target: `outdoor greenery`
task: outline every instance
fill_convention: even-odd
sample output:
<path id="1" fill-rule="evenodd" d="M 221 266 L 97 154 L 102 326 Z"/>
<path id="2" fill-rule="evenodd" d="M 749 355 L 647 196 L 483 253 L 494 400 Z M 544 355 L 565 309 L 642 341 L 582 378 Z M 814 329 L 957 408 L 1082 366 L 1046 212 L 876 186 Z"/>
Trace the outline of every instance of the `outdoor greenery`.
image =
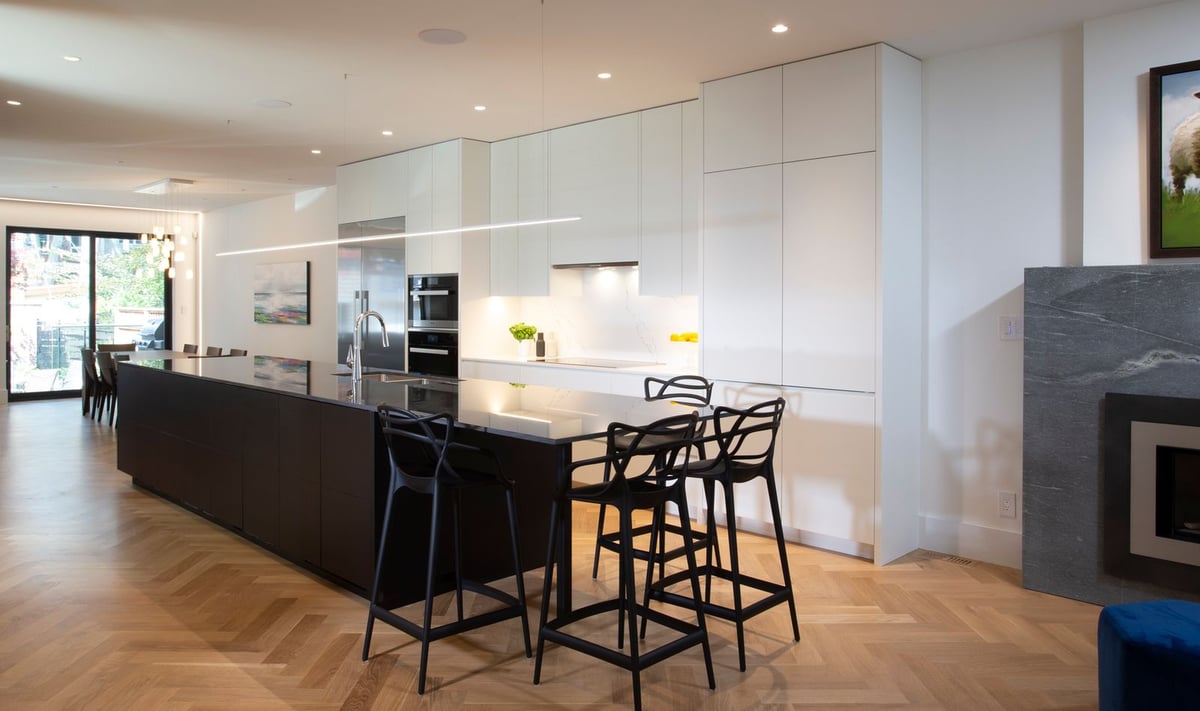
<path id="1" fill-rule="evenodd" d="M 164 282 L 162 270 L 147 265 L 148 247 L 138 242 L 127 242 L 127 252 L 123 245 L 106 240 L 98 243 L 96 290 L 97 313 L 101 319 L 105 319 L 118 307 L 162 307 L 164 300 Z"/>

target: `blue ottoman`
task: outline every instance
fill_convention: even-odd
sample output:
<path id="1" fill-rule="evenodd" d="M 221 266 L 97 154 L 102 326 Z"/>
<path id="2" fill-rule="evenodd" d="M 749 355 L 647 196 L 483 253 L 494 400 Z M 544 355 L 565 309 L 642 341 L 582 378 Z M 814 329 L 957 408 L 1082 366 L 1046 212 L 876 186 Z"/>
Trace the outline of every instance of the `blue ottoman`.
<path id="1" fill-rule="evenodd" d="M 1200 709 L 1200 604 L 1174 600 L 1166 600 L 1107 606 L 1102 611 L 1098 621 L 1099 703 L 1101 711 L 1116 711 L 1184 709 Z"/>

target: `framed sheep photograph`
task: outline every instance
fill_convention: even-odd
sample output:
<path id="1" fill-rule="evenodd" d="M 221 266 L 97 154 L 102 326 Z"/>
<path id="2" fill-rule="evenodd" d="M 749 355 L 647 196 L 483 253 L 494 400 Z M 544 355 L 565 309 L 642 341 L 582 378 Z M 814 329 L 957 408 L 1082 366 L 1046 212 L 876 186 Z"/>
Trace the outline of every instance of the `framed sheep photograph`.
<path id="1" fill-rule="evenodd" d="M 1148 168 L 1149 245 L 1151 257 L 1200 257 L 1200 60 L 1149 69 Z"/>

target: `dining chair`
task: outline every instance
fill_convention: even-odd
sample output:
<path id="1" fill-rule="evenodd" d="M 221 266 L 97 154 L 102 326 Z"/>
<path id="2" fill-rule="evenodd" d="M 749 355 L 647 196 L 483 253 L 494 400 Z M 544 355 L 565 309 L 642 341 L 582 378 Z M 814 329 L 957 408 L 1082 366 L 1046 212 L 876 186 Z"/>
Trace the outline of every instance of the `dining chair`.
<path id="1" fill-rule="evenodd" d="M 519 550 L 514 483 L 505 476 L 495 455 L 491 452 L 454 441 L 455 422 L 453 416 L 447 413 L 425 416 L 384 404 L 378 407 L 377 415 L 388 452 L 391 471 L 391 483 L 385 509 L 374 578 L 370 592 L 369 609 L 362 658 L 368 659 L 374 621 L 378 618 L 417 639 L 421 643 L 417 691 L 423 695 L 425 688 L 429 646 L 432 641 L 516 617 L 520 617 L 526 658 L 532 656 L 523 576 Z M 393 505 L 400 490 L 432 497 L 432 517 L 426 571 L 425 595 L 422 622 L 417 624 L 380 605 L 380 582 L 388 562 L 386 544 L 393 524 L 404 525 L 393 518 Z M 517 597 L 485 583 L 464 579 L 462 569 L 462 542 L 459 506 L 462 491 L 492 489 L 502 491 L 506 500 Z M 444 518 L 448 513 L 452 518 L 457 619 L 437 626 L 432 625 L 434 589 Z M 502 609 L 464 617 L 464 589 L 503 603 Z"/>
<path id="2" fill-rule="evenodd" d="M 108 352 L 131 351 L 136 350 L 136 343 L 113 343 L 111 344 L 97 344 L 96 348 L 97 352 Z"/>
<path id="3" fill-rule="evenodd" d="M 206 349 L 205 355 L 210 356 L 218 356 L 222 355 L 222 347 L 208 346 Z"/>
<path id="4" fill-rule="evenodd" d="M 244 349 L 231 348 L 228 355 L 233 356 L 246 356 L 248 353 L 248 351 Z"/>
<path id="5" fill-rule="evenodd" d="M 82 391 L 82 414 L 91 415 L 100 402 L 102 386 L 97 370 L 95 352 L 85 346 L 81 351 Z"/>
<path id="6" fill-rule="evenodd" d="M 185 343 L 182 347 L 182 352 L 190 354 L 198 354 L 198 344 L 189 344 Z"/>
<path id="7" fill-rule="evenodd" d="M 695 554 L 687 516 L 680 517 L 687 565 L 682 575 L 691 579 L 692 607 L 697 618 L 694 624 L 649 608 L 645 602 L 640 603 L 635 584 L 632 517 L 634 510 L 650 510 L 659 520 L 667 502 L 674 502 L 681 511 L 686 511 L 685 476 L 699 415 L 694 411 L 640 426 L 612 422 L 607 430 L 605 455 L 572 463 L 569 471 L 601 464 L 609 475 L 605 482 L 575 486 L 552 504 L 550 533 L 541 604 L 533 684 L 539 684 L 546 641 L 548 640 L 631 671 L 635 711 L 641 711 L 641 672 L 649 666 L 698 645 L 702 648 L 710 689 L 716 689 Z M 619 570 L 617 596 L 570 611 L 558 609 L 553 620 L 548 613 L 560 537 L 570 544 L 569 532 L 564 533 L 565 513 L 575 501 L 613 506 L 619 514 Z M 617 649 L 623 649 L 627 623 L 630 643 L 628 654 L 596 644 L 595 625 L 580 625 L 581 636 L 566 629 L 592 617 L 617 611 Z M 678 635 L 654 649 L 644 650 L 639 647 L 638 620 L 666 627 Z M 650 584 L 653 565 L 648 565 L 646 584 Z"/>
<path id="8" fill-rule="evenodd" d="M 735 622 L 740 670 L 746 671 L 744 625 L 748 619 L 784 602 L 788 604 L 794 641 L 800 640 L 795 603 L 786 551 L 773 463 L 776 441 L 785 406 L 782 397 L 743 409 L 721 406 L 715 409 L 712 419 L 714 433 L 711 438 L 720 449 L 714 459 L 696 463 L 687 469 L 686 478 L 702 481 L 705 490 L 709 530 L 715 530 L 714 498 L 716 485 L 721 484 L 725 505 L 729 569 L 714 564 L 710 554 L 701 570 L 705 577 L 704 609 L 706 614 Z M 761 479 L 767 491 L 783 580 L 782 584 L 754 577 L 741 571 L 737 542 L 737 516 L 733 486 Z M 688 577 L 678 572 L 663 578 L 660 571 L 660 580 L 647 587 L 647 597 L 686 607 L 691 607 L 692 600 L 666 590 L 672 585 L 683 581 Z M 712 577 L 721 578 L 731 583 L 733 605 L 728 607 L 711 603 Z M 764 594 L 749 604 L 744 599 L 743 586 Z M 657 521 L 651 535 L 651 551 L 661 528 Z"/>
<path id="9" fill-rule="evenodd" d="M 680 375 L 664 379 L 654 376 L 647 376 L 643 383 L 645 401 L 670 400 L 696 406 L 708 406 L 711 400 L 713 384 L 701 375 Z M 604 533 L 607 505 L 602 504 L 599 511 L 594 548 L 592 578 L 598 577 L 601 548 L 616 552 L 620 546 L 617 532 Z M 704 530 L 692 529 L 691 535 L 706 546 L 706 550 L 715 550 L 718 566 L 720 563 L 720 546 L 713 548 L 709 544 L 715 542 L 715 528 L 709 527 Z M 658 538 L 660 547 L 658 558 L 660 566 L 665 566 L 665 562 L 683 555 L 682 546 L 666 550 L 666 535 Z M 706 422 L 700 421 L 697 427 L 696 438 L 697 455 L 702 461 L 705 456 L 703 441 Z M 635 528 L 634 538 L 647 535 L 651 530 L 648 524 Z M 666 524 L 667 533 L 681 536 L 681 528 L 675 524 Z M 650 558 L 649 550 L 635 549 L 635 557 L 645 560 Z M 618 440 L 617 446 L 621 447 L 628 443 L 628 436 Z"/>
<path id="10" fill-rule="evenodd" d="M 96 353 L 96 361 L 99 377 L 105 388 L 105 399 L 108 410 L 108 423 L 111 427 L 114 423 L 115 413 L 117 405 L 118 389 L 118 383 L 115 358 L 112 351 L 102 351 Z"/>

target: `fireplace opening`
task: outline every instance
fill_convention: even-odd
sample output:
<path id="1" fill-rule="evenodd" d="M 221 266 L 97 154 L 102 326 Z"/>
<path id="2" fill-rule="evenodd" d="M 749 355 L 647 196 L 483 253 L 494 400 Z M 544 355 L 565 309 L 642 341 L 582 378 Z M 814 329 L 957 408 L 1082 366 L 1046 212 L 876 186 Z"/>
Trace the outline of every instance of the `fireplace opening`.
<path id="1" fill-rule="evenodd" d="M 1191 543 L 1200 543 L 1200 450 L 1161 445 L 1156 448 L 1156 488 L 1155 532 L 1158 537 L 1170 538 Z"/>

